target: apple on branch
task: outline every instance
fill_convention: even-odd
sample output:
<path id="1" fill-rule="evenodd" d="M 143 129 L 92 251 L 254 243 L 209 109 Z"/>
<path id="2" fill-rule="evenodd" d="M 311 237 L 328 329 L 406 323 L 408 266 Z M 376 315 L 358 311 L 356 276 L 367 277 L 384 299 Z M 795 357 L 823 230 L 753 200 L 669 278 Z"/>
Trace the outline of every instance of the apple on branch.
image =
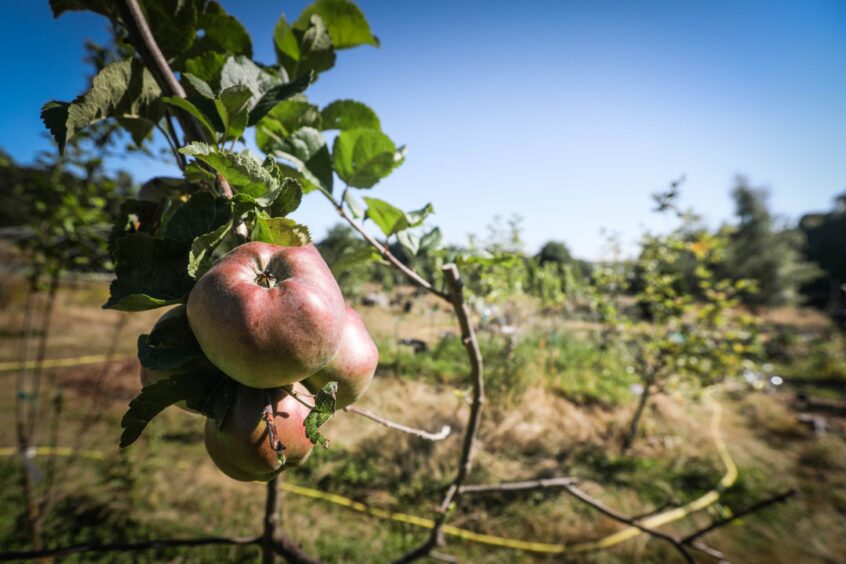
<path id="1" fill-rule="evenodd" d="M 303 382 L 314 394 L 330 381 L 335 381 L 338 385 L 336 396 L 336 409 L 342 409 L 351 404 L 363 395 L 373 378 L 379 359 L 378 349 L 370 336 L 360 315 L 351 306 L 347 308 L 340 348 L 337 354 L 327 366 Z"/>
<path id="2" fill-rule="evenodd" d="M 220 259 L 197 283 L 190 293 L 187 306 L 188 320 L 201 349 L 213 364 L 240 383 L 253 388 L 274 388 L 298 382 L 312 375 L 329 363 L 339 351 L 345 320 L 345 306 L 342 294 L 330 270 L 314 246 L 285 247 L 252 241 L 238 247 Z"/>

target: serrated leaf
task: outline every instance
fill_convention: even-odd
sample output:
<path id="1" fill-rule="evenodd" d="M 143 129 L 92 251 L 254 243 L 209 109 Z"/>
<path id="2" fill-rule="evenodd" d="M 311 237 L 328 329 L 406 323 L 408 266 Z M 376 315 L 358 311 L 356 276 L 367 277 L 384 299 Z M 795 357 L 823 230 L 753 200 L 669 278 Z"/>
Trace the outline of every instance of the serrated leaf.
<path id="1" fill-rule="evenodd" d="M 154 370 L 169 370 L 176 369 L 195 359 L 202 359 L 204 356 L 188 322 L 187 316 L 183 308 L 177 308 L 176 315 L 170 315 L 174 312 L 168 312 L 168 317 L 160 320 L 150 334 L 143 334 L 138 337 L 138 357 L 142 366 Z"/>
<path id="2" fill-rule="evenodd" d="M 133 139 L 139 144 L 162 115 L 162 106 L 160 102 L 161 91 L 152 75 L 144 67 L 139 59 L 125 59 L 110 64 L 100 70 L 94 78 L 90 89 L 70 103 L 50 101 L 42 107 L 42 120 L 53 135 L 62 153 L 68 140 L 81 130 L 102 119 L 113 117 L 122 117 L 146 120 L 149 124 L 145 131 L 134 128 Z"/>
<path id="3" fill-rule="evenodd" d="M 364 128 L 376 130 L 380 130 L 381 126 L 380 121 L 376 113 L 368 106 L 360 102 L 352 100 L 337 100 L 325 107 L 321 111 L 323 130 L 344 130 L 358 128 Z"/>
<path id="4" fill-rule="evenodd" d="M 233 86 L 242 85 L 250 89 L 252 96 L 250 104 L 251 109 L 265 92 L 283 82 L 280 78 L 269 73 L 258 66 L 250 58 L 243 56 L 234 56 L 227 60 L 221 72 L 220 83 L 220 88 L 225 89 Z"/>
<path id="5" fill-rule="evenodd" d="M 212 254 L 233 228 L 233 223 L 230 221 L 225 224 L 212 231 L 198 237 L 194 239 L 190 250 L 187 271 L 190 276 L 195 279 L 199 279 L 212 265 Z"/>
<path id="6" fill-rule="evenodd" d="M 223 89 L 214 101 L 225 130 L 226 134 L 229 138 L 239 138 L 246 127 L 249 113 L 249 108 L 253 95 L 250 89 L 244 85 L 237 85 Z"/>
<path id="7" fill-rule="evenodd" d="M 155 239 L 147 233 L 132 233 L 119 238 L 116 243 L 115 255 L 116 265 L 115 271 L 117 278 L 110 284 L 110 296 L 103 308 L 125 311 L 138 311 L 155 308 L 184 301 L 193 286 L 193 280 L 187 275 L 188 243 L 166 239 Z"/>
<path id="8" fill-rule="evenodd" d="M 187 112 L 199 121 L 209 134 L 212 139 L 217 138 L 216 129 L 206 114 L 193 102 L 187 99 L 176 97 L 163 97 L 162 101 L 168 104 L 181 109 Z"/>
<path id="9" fill-rule="evenodd" d="M 365 197 L 364 200 L 368 206 L 367 215 L 380 229 L 386 237 L 390 236 L 409 227 L 408 221 L 405 212 L 389 203 L 379 199 Z"/>
<path id="10" fill-rule="evenodd" d="M 277 104 L 256 125 L 256 145 L 265 153 L 271 153 L 281 145 L 286 137 L 290 136 L 294 131 L 302 127 L 311 127 L 321 129 L 322 120 L 317 107 L 301 99 L 290 99 Z"/>
<path id="11" fill-rule="evenodd" d="M 250 35 L 240 21 L 226 12 L 218 2 L 207 2 L 205 10 L 199 15 L 198 27 L 203 30 L 203 36 L 197 39 L 190 52 L 224 51 L 235 55 L 244 55 L 252 58 L 252 48 Z"/>
<path id="12" fill-rule="evenodd" d="M 331 194 L 333 181 L 331 159 L 325 139 L 320 131 L 310 127 L 302 127 L 294 132 L 280 143 L 274 154 L 287 160 L 310 182 L 327 192 Z"/>
<path id="13" fill-rule="evenodd" d="M 423 208 L 405 213 L 408 221 L 409 227 L 416 227 L 422 224 L 425 219 L 431 214 L 434 213 L 434 209 L 431 203 L 427 203 Z"/>
<path id="14" fill-rule="evenodd" d="M 167 59 L 173 59 L 186 52 L 193 44 L 197 35 L 199 15 L 197 2 L 187 2 L 183 0 L 149 0 L 144 3 L 146 20 L 159 47 Z"/>
<path id="15" fill-rule="evenodd" d="M 297 38 L 294 34 L 293 30 L 283 15 L 281 15 L 275 27 L 273 37 L 275 50 L 277 58 L 277 62 L 285 68 L 290 76 L 294 78 L 298 63 L 300 59 L 300 50 Z"/>
<path id="16" fill-rule="evenodd" d="M 340 178 L 352 187 L 363 188 L 370 188 L 393 171 L 402 161 L 392 140 L 379 130 L 357 128 L 342 131 L 335 140 L 332 153 L 334 169 Z"/>
<path id="17" fill-rule="evenodd" d="M 184 400 L 189 408 L 221 421 L 232 404 L 236 387 L 235 382 L 218 370 L 209 369 L 181 373 L 158 381 L 144 387 L 139 395 L 130 402 L 128 411 L 121 420 L 122 433 L 120 441 L 120 448 L 127 447 L 137 440 L 150 421 L 167 407 Z"/>
<path id="18" fill-rule="evenodd" d="M 288 215 L 297 209 L 302 201 L 303 193 L 302 187 L 296 179 L 288 177 L 280 179 L 280 187 L 279 192 L 270 207 L 269 210 L 272 217 L 283 217 Z"/>
<path id="19" fill-rule="evenodd" d="M 314 81 L 315 77 L 313 73 L 309 72 L 297 78 L 291 82 L 277 85 L 272 87 L 266 91 L 250 111 L 248 125 L 254 125 L 265 116 L 278 104 L 302 92 Z"/>
<path id="20" fill-rule="evenodd" d="M 298 223 L 291 219 L 287 218 L 275 217 L 273 218 L 260 216 L 256 218 L 251 238 L 254 241 L 263 242 L 279 246 L 300 246 L 305 245 L 311 242 L 310 234 L 307 227 Z"/>
<path id="21" fill-rule="evenodd" d="M 336 260 L 330 265 L 330 269 L 336 278 L 345 272 L 359 265 L 380 260 L 380 254 L 369 246 L 348 250 L 342 254 L 340 258 Z"/>
<path id="22" fill-rule="evenodd" d="M 303 30 L 309 27 L 313 15 L 319 15 L 323 21 L 331 37 L 332 43 L 336 49 L 345 49 L 365 44 L 379 47 L 379 41 L 372 33 L 368 22 L 359 7 L 354 3 L 348 0 L 317 0 L 303 11 L 294 24 L 292 28 Z"/>
<path id="23" fill-rule="evenodd" d="M 230 202 L 226 198 L 218 197 L 206 192 L 201 192 L 194 195 L 184 204 L 177 209 L 169 219 L 165 226 L 163 236 L 177 241 L 190 242 L 201 236 L 217 229 L 231 221 L 232 217 L 232 210 Z"/>
<path id="24" fill-rule="evenodd" d="M 198 94 L 210 100 L 215 100 L 215 95 L 209 84 L 201 78 L 190 73 L 185 72 L 182 76 L 185 78 Z"/>
<path id="25" fill-rule="evenodd" d="M 257 158 L 247 151 L 240 153 L 219 150 L 215 147 L 204 143 L 194 142 L 180 149 L 182 153 L 196 158 L 208 164 L 229 182 L 232 187 L 253 197 L 259 205 L 268 206 L 276 198 L 278 184 L 276 180 Z"/>
<path id="26" fill-rule="evenodd" d="M 319 433 L 319 428 L 334 415 L 336 407 L 337 382 L 331 381 L 322 387 L 315 397 L 315 404 L 305 420 L 304 423 L 306 434 L 312 444 L 320 444 L 324 447 L 328 447 L 328 441 Z"/>
<path id="27" fill-rule="evenodd" d="M 187 59 L 184 64 L 185 72 L 193 75 L 208 83 L 213 90 L 218 82 L 222 70 L 229 56 L 228 54 L 214 51 L 206 51 L 201 54 Z"/>
<path id="28" fill-rule="evenodd" d="M 331 69 L 334 65 L 336 60 L 336 54 L 329 34 L 323 21 L 319 15 L 313 14 L 309 26 L 303 30 L 294 30 L 299 39 L 300 51 L 300 59 L 296 68 L 297 76 L 311 71 L 318 73 Z"/>

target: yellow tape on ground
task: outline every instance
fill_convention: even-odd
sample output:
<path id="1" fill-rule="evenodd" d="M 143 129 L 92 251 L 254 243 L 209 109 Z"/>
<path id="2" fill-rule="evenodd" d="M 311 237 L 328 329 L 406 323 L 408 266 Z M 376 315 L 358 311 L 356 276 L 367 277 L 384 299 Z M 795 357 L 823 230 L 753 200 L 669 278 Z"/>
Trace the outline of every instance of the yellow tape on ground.
<path id="1" fill-rule="evenodd" d="M 554 544 L 522 540 L 479 533 L 446 524 L 443 528 L 444 534 L 471 542 L 538 553 L 557 554 L 594 551 L 611 547 L 644 534 L 640 529 L 630 526 L 598 540 L 566 544 Z M 717 487 L 698 498 L 680 507 L 665 511 L 644 519 L 639 523 L 650 528 L 655 528 L 681 519 L 693 513 L 704 509 L 717 501 L 722 491 L 734 484 L 739 473 L 719 432 L 723 407 L 711 397 L 712 389 L 706 389 L 705 397 L 712 410 L 710 432 L 718 454 L 727 471 Z M 380 519 L 403 523 L 431 530 L 434 525 L 434 520 L 369 506 L 342 496 L 281 481 L 280 489 L 294 494 L 323 501 Z M 78 456 L 98 460 L 105 459 L 104 453 L 97 451 L 74 450 L 67 448 L 36 447 L 35 454 L 39 456 Z M 18 451 L 14 448 L 0 448 L 0 456 L 14 456 Z"/>
<path id="2" fill-rule="evenodd" d="M 109 358 L 109 356 L 104 354 L 98 355 L 89 355 L 71 358 L 53 359 L 45 359 L 42 364 L 43 368 L 58 368 L 71 367 L 104 362 L 108 361 L 117 362 L 128 360 L 136 357 Z M 15 371 L 34 368 L 39 364 L 34 359 L 23 363 L 21 362 L 10 361 L 0 362 L 0 372 Z"/>

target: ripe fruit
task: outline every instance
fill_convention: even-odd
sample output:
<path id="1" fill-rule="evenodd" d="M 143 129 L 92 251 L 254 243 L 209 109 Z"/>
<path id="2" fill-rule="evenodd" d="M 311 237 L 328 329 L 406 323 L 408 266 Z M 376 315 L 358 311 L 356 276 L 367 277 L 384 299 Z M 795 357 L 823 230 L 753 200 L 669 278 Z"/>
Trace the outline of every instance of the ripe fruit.
<path id="1" fill-rule="evenodd" d="M 335 356 L 339 348 L 345 315 L 343 298 L 333 275 L 314 246 L 285 247 L 253 242 L 238 247 L 223 257 L 196 283 L 188 298 L 188 320 L 202 350 L 213 364 L 238 382 L 253 388 L 273 388 L 297 382 L 317 372 Z"/>
<path id="2" fill-rule="evenodd" d="M 374 375 L 379 359 L 378 349 L 369 334 L 359 314 L 350 307 L 346 307 L 346 318 L 339 351 L 333 360 L 324 368 L 303 383 L 316 393 L 321 387 L 330 381 L 335 381 L 339 384 L 336 396 L 336 409 L 341 409 L 352 403 L 364 394 Z"/>
<path id="3" fill-rule="evenodd" d="M 154 370 L 141 365 L 140 374 L 140 378 L 142 387 L 149 385 L 158 381 L 180 373 L 203 369 L 209 367 L 206 359 L 195 359 L 177 368 L 162 370 Z M 154 326 L 154 330 L 160 326 L 165 321 L 186 315 L 186 308 L 183 304 L 171 309 L 159 318 Z M 194 410 L 188 408 L 183 400 L 173 405 L 192 413 L 199 413 Z"/>
<path id="4" fill-rule="evenodd" d="M 284 470 L 300 464 L 309 456 L 313 445 L 305 434 L 304 421 L 311 409 L 283 390 L 260 390 L 238 386 L 233 403 L 220 428 L 214 419 L 207 419 L 205 427 L 205 444 L 209 455 L 218 468 L 228 476 L 238 481 L 269 481 Z M 278 439 L 285 448 L 281 452 L 285 457 L 285 464 L 281 463 L 276 451 L 271 447 L 263 414 L 268 393 L 274 408 L 274 418 Z M 301 384 L 294 384 L 293 390 L 302 401 L 312 403 L 307 391 Z"/>

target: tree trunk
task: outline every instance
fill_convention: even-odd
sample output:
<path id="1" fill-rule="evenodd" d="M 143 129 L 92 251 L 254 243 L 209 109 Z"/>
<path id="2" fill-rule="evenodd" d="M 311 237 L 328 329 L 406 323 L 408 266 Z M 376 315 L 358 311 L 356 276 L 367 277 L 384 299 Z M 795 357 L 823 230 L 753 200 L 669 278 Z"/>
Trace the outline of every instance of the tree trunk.
<path id="1" fill-rule="evenodd" d="M 636 437 L 640 422 L 652 392 L 653 378 L 649 378 L 644 381 L 644 389 L 639 400 L 638 405 L 630 423 L 628 431 L 623 439 L 622 446 L 623 452 L 627 452 L 631 447 Z"/>

